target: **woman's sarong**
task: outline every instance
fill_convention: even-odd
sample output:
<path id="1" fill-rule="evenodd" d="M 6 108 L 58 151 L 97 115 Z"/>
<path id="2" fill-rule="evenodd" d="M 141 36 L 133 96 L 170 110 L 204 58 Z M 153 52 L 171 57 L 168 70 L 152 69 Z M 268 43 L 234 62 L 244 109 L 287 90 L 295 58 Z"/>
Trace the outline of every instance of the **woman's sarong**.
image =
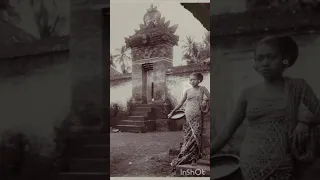
<path id="1" fill-rule="evenodd" d="M 275 97 L 273 93 L 265 95 L 261 94 L 249 100 L 247 110 L 247 116 L 249 123 L 246 135 L 243 142 L 240 157 L 240 165 L 242 174 L 245 180 L 293 180 L 297 178 L 295 171 L 295 166 L 297 161 L 292 144 L 293 143 L 291 138 L 292 132 L 296 125 L 297 121 L 298 110 L 301 102 L 315 115 L 319 110 L 319 101 L 312 91 L 310 87 L 302 80 L 286 78 L 285 91 L 285 96 L 281 98 L 281 96 Z M 312 148 L 307 151 L 313 152 Z"/>
<path id="2" fill-rule="evenodd" d="M 201 158 L 201 144 L 202 126 L 202 122 L 203 118 L 202 113 L 200 106 L 203 98 L 203 92 L 201 88 L 199 88 L 198 91 L 189 91 L 187 92 L 187 96 L 185 110 L 185 114 L 186 122 L 184 123 L 183 130 L 183 134 L 184 140 L 179 154 L 177 158 L 176 158 L 171 162 L 171 166 L 175 169 L 176 166 L 180 164 L 184 164 L 192 162 L 194 160 L 196 161 Z"/>
<path id="3" fill-rule="evenodd" d="M 245 180 L 270 180 L 274 179 L 278 180 L 292 180 L 293 164 L 289 149 L 289 122 L 285 119 L 288 107 L 287 102 L 287 97 L 280 94 L 277 96 L 272 95 L 272 92 L 262 91 L 260 92 L 253 92 L 252 97 L 248 102 L 247 111 L 248 126 L 241 150 L 240 155 L 240 166 L 242 174 Z"/>

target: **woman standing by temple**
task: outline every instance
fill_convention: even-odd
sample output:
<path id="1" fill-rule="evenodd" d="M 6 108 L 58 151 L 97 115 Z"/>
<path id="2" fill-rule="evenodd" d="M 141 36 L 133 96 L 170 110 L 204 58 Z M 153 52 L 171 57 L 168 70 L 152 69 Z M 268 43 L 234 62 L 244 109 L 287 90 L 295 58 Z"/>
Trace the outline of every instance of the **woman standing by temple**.
<path id="1" fill-rule="evenodd" d="M 189 78 L 189 82 L 192 87 L 186 90 L 181 101 L 172 111 L 168 116 L 168 118 L 171 118 L 174 112 L 178 110 L 186 101 L 185 112 L 186 121 L 183 128 L 184 140 L 178 157 L 174 159 L 171 163 L 174 171 L 177 165 L 181 164 L 190 163 L 195 166 L 196 161 L 201 158 L 201 138 L 202 134 L 203 112 L 208 111 L 207 106 L 208 108 L 208 101 L 210 98 L 210 94 L 207 88 L 203 86 L 198 86 L 203 80 L 203 75 L 200 73 L 192 73 Z M 204 101 L 204 95 L 207 97 Z"/>
<path id="2" fill-rule="evenodd" d="M 214 138 L 211 144 L 211 153 L 215 154 L 229 141 L 237 129 L 247 117 L 249 123 L 240 153 L 240 167 L 244 180 L 294 180 L 299 177 L 294 173 L 296 164 L 301 161 L 305 162 L 314 158 L 315 142 L 314 124 L 319 124 L 320 120 L 319 107 L 319 101 L 309 85 L 302 79 L 295 79 L 283 76 L 283 72 L 290 67 L 296 62 L 298 55 L 298 47 L 292 38 L 286 36 L 282 37 L 273 36 L 265 38 L 258 43 L 254 51 L 254 69 L 263 77 L 264 82 L 244 90 L 240 96 L 233 115 L 229 124 L 222 133 Z M 312 120 L 297 118 L 299 106 L 302 104 L 311 111 L 315 116 Z"/>

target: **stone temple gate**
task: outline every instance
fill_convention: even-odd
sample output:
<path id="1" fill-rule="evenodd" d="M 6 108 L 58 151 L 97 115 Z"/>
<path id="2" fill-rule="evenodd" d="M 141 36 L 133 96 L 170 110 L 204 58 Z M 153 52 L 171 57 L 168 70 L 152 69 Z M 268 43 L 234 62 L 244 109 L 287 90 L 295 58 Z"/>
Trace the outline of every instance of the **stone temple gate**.
<path id="1" fill-rule="evenodd" d="M 175 33 L 179 25 L 170 26 L 170 21 L 166 21 L 165 17 L 161 17 L 161 13 L 156 9 L 158 8 L 151 6 L 147 11 L 143 18 L 144 23 L 140 25 L 140 29 L 135 31 L 134 35 L 125 38 L 125 40 L 127 47 L 131 48 L 132 66 L 132 98 L 131 100 L 133 104 L 129 109 L 129 114 L 126 120 L 121 120 L 117 126 L 122 132 L 148 132 L 155 131 L 158 125 L 168 122 L 166 118 L 168 112 L 160 109 L 166 104 L 169 98 L 169 93 L 167 90 L 167 85 L 168 69 L 173 68 L 173 46 L 178 45 L 179 37 Z M 208 118 L 204 120 L 202 142 L 203 159 L 199 160 L 199 164 L 206 166 L 206 171 L 210 171 L 209 162 L 210 146 L 209 138 L 210 134 L 210 119 Z M 177 155 L 180 151 L 180 147 L 179 147 L 168 150 L 170 155 Z M 187 165 L 178 168 L 186 169 L 190 168 L 188 165 Z M 197 166 L 191 168 L 199 168 Z"/>
<path id="2" fill-rule="evenodd" d="M 166 85 L 166 72 L 173 64 L 173 46 L 177 45 L 179 37 L 174 34 L 179 25 L 170 26 L 170 21 L 166 21 L 164 17 L 161 17 L 161 13 L 152 5 L 147 11 L 143 18 L 144 24 L 140 24 L 140 30 L 135 30 L 135 34 L 125 39 L 126 45 L 131 48 L 132 58 L 132 90 L 133 100 L 135 104 L 151 104 L 149 103 L 159 104 L 163 103 L 167 98 Z"/>

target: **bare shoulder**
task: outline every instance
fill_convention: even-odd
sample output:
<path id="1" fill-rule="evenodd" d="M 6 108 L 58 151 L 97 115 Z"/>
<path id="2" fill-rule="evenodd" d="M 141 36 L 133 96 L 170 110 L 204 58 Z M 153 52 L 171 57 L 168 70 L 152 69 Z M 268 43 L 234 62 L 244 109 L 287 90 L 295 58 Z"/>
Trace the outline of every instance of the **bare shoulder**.
<path id="1" fill-rule="evenodd" d="M 290 78 L 286 77 L 291 83 L 292 84 L 297 87 L 304 88 L 308 87 L 309 85 L 306 80 L 305 80 L 301 78 Z"/>
<path id="2" fill-rule="evenodd" d="M 199 86 L 201 90 L 209 90 L 204 86 Z"/>
<path id="3" fill-rule="evenodd" d="M 307 81 L 303 80 L 305 79 L 299 78 L 285 77 L 285 80 L 290 81 L 288 82 L 298 83 L 301 84 L 299 83 L 304 83 Z"/>
<path id="4" fill-rule="evenodd" d="M 248 100 L 257 92 L 261 89 L 262 84 L 260 83 L 261 84 L 256 84 L 243 89 L 240 95 L 240 98 L 247 101 Z"/>
<path id="5" fill-rule="evenodd" d="M 186 95 L 189 91 L 190 93 L 190 90 L 193 88 L 189 88 L 185 90 Z"/>

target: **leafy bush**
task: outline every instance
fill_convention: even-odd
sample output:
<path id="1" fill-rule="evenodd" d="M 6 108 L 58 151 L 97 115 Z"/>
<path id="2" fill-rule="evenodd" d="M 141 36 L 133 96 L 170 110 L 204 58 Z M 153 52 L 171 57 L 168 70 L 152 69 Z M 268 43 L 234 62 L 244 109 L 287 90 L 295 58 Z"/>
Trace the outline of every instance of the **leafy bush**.
<path id="1" fill-rule="evenodd" d="M 133 100 L 135 99 L 131 98 L 127 101 L 127 113 L 129 114 L 131 111 L 133 107 L 133 103 L 134 105 Z"/>
<path id="2" fill-rule="evenodd" d="M 29 136 L 21 132 L 16 131 L 12 130 L 7 130 L 1 134 L 0 151 L 0 175 L 1 179 L 13 179 L 13 178 L 17 180 L 21 179 L 43 179 L 45 175 L 49 177 L 54 174 L 54 170 L 51 156 L 44 156 L 42 153 L 46 146 L 44 142 L 37 136 Z"/>
<path id="3" fill-rule="evenodd" d="M 110 113 L 111 117 L 116 117 L 120 110 L 119 105 L 116 103 L 112 103 L 110 106 Z"/>
<path id="4" fill-rule="evenodd" d="M 22 167 L 25 162 L 26 150 L 29 143 L 27 137 L 23 134 L 21 133 L 17 133 L 10 130 L 8 130 L 3 133 L 1 137 L 0 152 L 0 176 L 3 177 L 8 178 L 13 176 L 14 175 L 19 173 L 22 169 Z"/>

